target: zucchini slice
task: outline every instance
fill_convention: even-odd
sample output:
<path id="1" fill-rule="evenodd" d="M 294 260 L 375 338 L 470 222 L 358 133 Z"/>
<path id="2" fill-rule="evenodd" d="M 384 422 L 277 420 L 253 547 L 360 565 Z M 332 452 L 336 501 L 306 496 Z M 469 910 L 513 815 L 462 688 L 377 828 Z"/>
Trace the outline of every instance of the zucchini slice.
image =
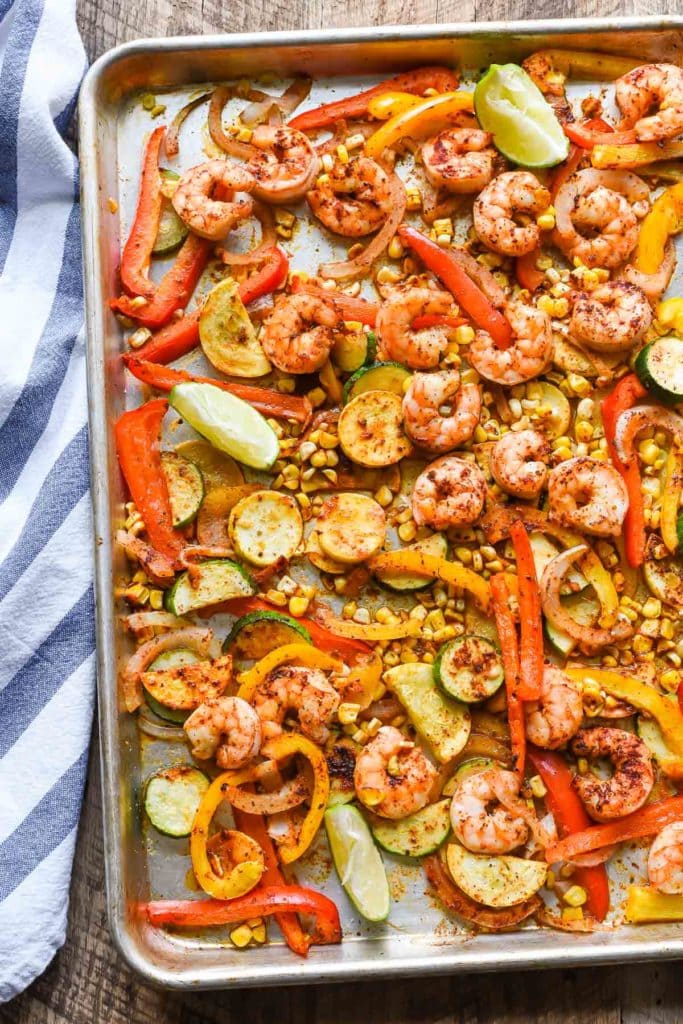
<path id="1" fill-rule="evenodd" d="M 428 744 L 439 762 L 446 763 L 458 755 L 468 740 L 471 727 L 471 717 L 466 705 L 447 699 L 439 689 L 434 681 L 432 665 L 421 663 L 410 663 L 397 666 L 385 673 L 384 679 L 404 707 L 416 731 Z"/>
<path id="2" fill-rule="evenodd" d="M 634 368 L 643 385 L 657 399 L 666 404 L 674 404 L 683 402 L 683 339 L 673 336 L 657 338 L 642 349 L 635 360 Z"/>
<path id="3" fill-rule="evenodd" d="M 257 589 L 247 571 L 233 561 L 226 559 L 215 559 L 199 564 L 193 574 L 196 578 L 193 584 L 187 571 L 180 574 L 171 589 L 166 592 L 165 601 L 166 610 L 177 616 L 182 616 L 193 611 L 234 598 L 252 596 Z"/>
<path id="4" fill-rule="evenodd" d="M 560 336 L 555 335 L 552 360 L 554 366 L 566 373 L 572 372 L 590 379 L 597 377 L 599 373 L 594 363 L 579 349 Z"/>
<path id="5" fill-rule="evenodd" d="M 199 317 L 199 334 L 201 347 L 206 357 L 215 368 L 226 375 L 248 378 L 261 377 L 270 372 L 272 368 L 264 353 L 246 309 L 239 295 L 239 285 L 233 278 L 226 278 L 213 288 L 206 299 Z"/>
<path id="6" fill-rule="evenodd" d="M 450 873 L 456 885 L 475 901 L 493 908 L 510 907 L 525 902 L 544 885 L 548 869 L 545 863 L 512 856 L 490 856 L 471 853 L 454 841 L 447 847 L 447 862 Z"/>
<path id="7" fill-rule="evenodd" d="M 402 400 L 399 394 L 380 390 L 367 390 L 353 398 L 343 409 L 339 418 L 338 431 L 340 445 L 347 457 L 358 464 L 372 468 L 387 466 L 397 463 L 412 450 L 412 444 L 404 432 L 402 416 Z"/>
<path id="8" fill-rule="evenodd" d="M 170 200 L 166 198 L 162 204 L 161 214 L 156 239 L 151 252 L 155 255 L 164 255 L 174 251 L 186 237 L 189 229 L 178 216 Z M 164 168 L 159 170 L 161 177 L 167 181 L 179 181 L 179 176 L 175 171 Z"/>
<path id="9" fill-rule="evenodd" d="M 358 369 L 366 364 L 368 356 L 368 341 L 369 335 L 361 331 L 350 331 L 340 334 L 334 344 L 331 353 L 332 362 L 344 373 L 355 373 Z"/>
<path id="10" fill-rule="evenodd" d="M 433 585 L 434 580 L 408 574 L 395 575 L 391 576 L 376 572 L 376 577 L 384 587 L 395 592 L 403 592 L 423 590 Z M 415 550 L 438 557 L 446 558 L 448 551 L 447 540 L 443 534 L 436 533 L 424 539 L 407 546 L 404 550 Z"/>
<path id="11" fill-rule="evenodd" d="M 652 594 L 666 604 L 674 606 L 679 609 L 683 608 L 683 564 L 678 557 L 667 557 L 660 559 L 654 558 L 654 551 L 661 543 L 655 534 L 651 534 L 646 545 L 645 561 L 642 568 L 644 581 Z"/>
<path id="12" fill-rule="evenodd" d="M 447 838 L 451 829 L 449 809 L 450 801 L 446 799 L 430 805 L 401 820 L 393 820 L 374 818 L 370 824 L 375 840 L 381 848 L 392 854 L 409 857 L 420 857 L 428 855 L 440 847 Z"/>
<path id="13" fill-rule="evenodd" d="M 247 496 L 237 503 L 230 512 L 228 528 L 235 550 L 239 555 L 256 566 L 262 567 L 272 565 L 281 558 L 290 559 L 301 543 L 303 535 L 303 522 L 299 506 L 294 498 L 276 491 L 262 490 Z"/>
<path id="14" fill-rule="evenodd" d="M 456 769 L 453 775 L 447 781 L 442 790 L 442 796 L 447 797 L 452 797 L 459 783 L 466 778 L 472 775 L 486 771 L 492 768 L 499 768 L 500 764 L 492 759 L 484 757 L 474 757 L 461 763 Z"/>
<path id="15" fill-rule="evenodd" d="M 636 730 L 639 737 L 646 745 L 664 774 L 679 781 L 683 780 L 683 771 L 680 758 L 671 751 L 667 745 L 658 724 L 652 719 L 639 715 L 636 722 Z M 670 700 L 677 705 L 677 696 L 668 694 L 664 699 Z"/>
<path id="16" fill-rule="evenodd" d="M 198 661 L 193 663 L 177 664 L 173 667 L 151 670 L 141 673 L 141 679 L 144 689 L 160 704 L 177 711 L 191 711 L 207 700 L 220 696 L 232 680 L 232 657 L 224 656 L 212 661 Z"/>
<path id="17" fill-rule="evenodd" d="M 202 439 L 193 439 L 181 443 L 176 448 L 177 453 L 191 462 L 199 468 L 207 491 L 216 488 L 239 486 L 244 483 L 244 475 L 238 463 L 229 455 L 219 450 L 207 441 Z"/>
<path id="18" fill-rule="evenodd" d="M 543 572 L 548 563 L 559 553 L 559 548 L 543 533 L 538 532 L 529 534 L 529 539 L 533 554 L 537 580 L 541 579 Z M 571 593 L 577 593 L 583 591 L 588 585 L 587 579 L 577 570 L 572 569 L 565 575 L 565 587 L 562 592 Z"/>
<path id="19" fill-rule="evenodd" d="M 158 671 L 195 664 L 201 660 L 194 651 L 184 648 L 180 648 L 162 652 L 150 665 L 148 671 Z M 165 720 L 177 723 L 183 723 L 188 716 L 189 712 L 184 710 L 177 710 L 167 706 L 159 701 L 148 691 L 144 689 L 145 699 L 150 709 L 159 717 Z"/>
<path id="20" fill-rule="evenodd" d="M 568 430 L 571 418 L 571 408 L 567 398 L 558 387 L 545 381 L 534 380 L 526 384 L 526 398 L 538 402 L 537 410 L 532 413 L 534 427 L 542 432 L 548 439 L 552 440 L 565 434 Z"/>
<path id="21" fill-rule="evenodd" d="M 463 635 L 452 640 L 441 647 L 433 666 L 434 678 L 446 695 L 467 704 L 480 702 L 489 698 L 499 689 L 504 679 L 502 662 L 496 647 L 488 639 L 473 635 Z"/>
<path id="22" fill-rule="evenodd" d="M 320 547 L 325 554 L 337 562 L 353 565 L 367 560 L 379 551 L 384 543 L 386 532 L 386 514 L 377 501 L 367 495 L 355 493 L 343 493 L 333 496 L 325 501 L 318 516 L 316 525 Z"/>
<path id="23" fill-rule="evenodd" d="M 373 840 L 372 834 L 361 812 L 353 805 L 339 803 L 325 811 L 324 820 L 329 844 L 336 870 L 343 888 L 360 914 L 367 920 L 377 922 L 385 920 L 389 914 L 391 898 L 388 882 L 381 856 Z"/>
<path id="24" fill-rule="evenodd" d="M 322 572 L 333 575 L 340 575 L 348 572 L 348 566 L 331 559 L 322 549 L 319 538 L 319 532 L 314 529 L 309 535 L 306 541 L 306 554 L 311 564 L 317 568 Z"/>
<path id="25" fill-rule="evenodd" d="M 600 614 L 600 605 L 596 597 L 590 592 L 570 595 L 562 599 L 562 604 L 577 622 L 582 625 L 591 626 L 597 622 Z M 577 641 L 558 629 L 548 620 L 544 618 L 544 628 L 547 638 L 558 654 L 566 658 L 574 651 L 577 645 Z"/>
<path id="26" fill-rule="evenodd" d="M 371 390 L 376 390 L 390 392 L 402 397 L 407 383 L 412 374 L 401 364 L 397 362 L 381 362 L 367 366 L 363 366 L 352 375 L 344 386 L 344 401 L 347 403 L 361 394 Z"/>
<path id="27" fill-rule="evenodd" d="M 259 660 L 278 647 L 293 643 L 312 643 L 311 636 L 302 624 L 293 618 L 277 611 L 257 610 L 243 616 L 236 621 L 223 645 L 223 650 L 232 654 L 236 659 L 251 661 Z"/>
<path id="28" fill-rule="evenodd" d="M 163 768 L 150 777 L 146 785 L 144 795 L 144 804 L 147 815 L 153 826 L 160 832 L 166 835 L 179 838 L 190 834 L 195 816 L 202 798 L 209 786 L 209 780 L 201 771 L 190 765 L 174 765 Z"/>
<path id="29" fill-rule="evenodd" d="M 195 519 L 204 498 L 204 483 L 200 469 L 186 458 L 176 452 L 166 451 L 161 453 L 161 461 L 168 488 L 174 528 L 182 527 L 187 525 Z"/>

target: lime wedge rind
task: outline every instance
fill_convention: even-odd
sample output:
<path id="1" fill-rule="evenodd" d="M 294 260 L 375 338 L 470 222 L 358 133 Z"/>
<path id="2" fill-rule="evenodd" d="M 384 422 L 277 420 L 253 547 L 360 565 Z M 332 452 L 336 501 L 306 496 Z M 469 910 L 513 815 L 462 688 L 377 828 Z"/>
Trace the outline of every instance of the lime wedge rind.
<path id="1" fill-rule="evenodd" d="M 358 808 L 349 804 L 337 804 L 326 811 L 324 820 L 330 847 L 336 870 L 345 891 L 361 915 L 368 921 L 381 922 L 387 918 L 391 904 L 391 896 L 382 858 L 366 822 Z"/>

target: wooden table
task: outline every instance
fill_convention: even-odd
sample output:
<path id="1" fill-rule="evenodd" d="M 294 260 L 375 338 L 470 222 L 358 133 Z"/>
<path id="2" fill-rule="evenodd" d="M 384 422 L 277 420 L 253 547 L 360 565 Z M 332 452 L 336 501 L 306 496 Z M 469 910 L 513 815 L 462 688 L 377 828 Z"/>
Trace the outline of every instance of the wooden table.
<path id="1" fill-rule="evenodd" d="M 394 1024 L 429 1022 L 468 1024 L 521 1024 L 537 1020 L 548 1024 L 670 1024 L 683 1020 L 680 965 L 636 966 L 546 972 L 542 974 L 516 973 L 384 983 L 183 995 L 160 993 L 140 984 L 123 965 L 111 943 L 105 919 L 99 772 L 94 751 L 75 864 L 67 944 L 44 975 L 22 996 L 0 1009 L 0 1021 L 20 1024 L 212 1024 L 284 1022 Z M 162 0 L 79 0 L 79 23 L 91 59 L 120 42 L 141 36 L 226 31 L 270 30 L 391 23 L 536 17 L 664 13 L 674 10 L 668 0 L 603 0 L 594 4 L 589 0 L 488 0 L 481 4 L 474 0 Z"/>

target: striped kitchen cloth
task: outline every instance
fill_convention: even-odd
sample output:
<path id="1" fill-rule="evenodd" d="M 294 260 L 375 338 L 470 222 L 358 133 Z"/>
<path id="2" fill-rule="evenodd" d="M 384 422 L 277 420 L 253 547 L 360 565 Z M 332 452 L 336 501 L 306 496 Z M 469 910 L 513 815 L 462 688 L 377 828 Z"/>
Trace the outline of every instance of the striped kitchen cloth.
<path id="1" fill-rule="evenodd" d="M 75 0 L 0 0 L 0 433 L 0 854 L 0 1003 L 20 992 L 45 968 L 64 941 L 70 875 L 85 776 L 94 697 L 94 643 L 91 536 L 77 160 L 62 138 L 71 119 L 86 60 L 75 22 Z"/>

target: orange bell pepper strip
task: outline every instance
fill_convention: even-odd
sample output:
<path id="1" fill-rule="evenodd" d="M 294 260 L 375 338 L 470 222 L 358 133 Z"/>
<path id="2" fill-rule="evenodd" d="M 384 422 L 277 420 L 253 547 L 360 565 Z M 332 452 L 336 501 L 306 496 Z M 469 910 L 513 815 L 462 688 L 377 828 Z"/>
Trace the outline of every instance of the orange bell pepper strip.
<path id="1" fill-rule="evenodd" d="M 507 707 L 511 749 L 513 766 L 520 779 L 524 778 L 526 742 L 525 725 L 523 705 L 518 696 L 519 676 L 519 654 L 517 633 L 514 621 L 509 605 L 509 592 L 505 574 L 497 573 L 491 577 L 490 582 L 492 597 L 493 612 L 500 643 L 507 697 Z"/>
<path id="2" fill-rule="evenodd" d="M 313 775 L 313 788 L 306 816 L 301 824 L 298 837 L 295 843 L 282 845 L 279 850 L 279 856 L 284 864 L 289 864 L 299 859 L 307 850 L 315 838 L 322 821 L 329 796 L 330 787 L 329 776 L 325 754 L 318 746 L 306 737 L 298 733 L 284 733 L 268 741 L 261 750 L 265 757 L 277 760 L 300 754 L 309 761 Z"/>
<path id="3" fill-rule="evenodd" d="M 158 398 L 122 415 L 115 425 L 115 437 L 118 460 L 131 497 L 143 519 L 151 546 L 176 564 L 186 539 L 173 528 L 171 507 L 166 479 L 161 464 L 159 437 L 162 422 L 168 407 L 166 400 Z"/>
<path id="4" fill-rule="evenodd" d="M 289 126 L 305 132 L 310 130 L 328 127 L 341 120 L 358 119 L 367 116 L 369 102 L 374 97 L 390 92 L 405 92 L 422 96 L 426 89 L 435 89 L 438 93 L 457 89 L 459 82 L 459 76 L 451 69 L 440 66 L 426 66 L 394 77 L 356 95 L 326 104 L 313 110 L 303 112 L 288 122 Z"/>
<path id="5" fill-rule="evenodd" d="M 123 359 L 131 373 L 139 380 L 160 391 L 169 392 L 178 384 L 189 381 L 203 383 L 208 383 L 225 390 L 251 404 L 264 415 L 284 419 L 293 419 L 306 425 L 312 414 L 312 406 L 305 396 L 287 395 L 268 388 L 198 376 L 154 362 L 148 362 L 130 354 L 124 354 Z"/>
<path id="6" fill-rule="evenodd" d="M 536 700 L 540 697 L 542 686 L 544 653 L 542 619 L 540 595 L 533 554 L 526 529 L 523 523 L 519 520 L 510 527 L 510 537 L 512 541 L 517 561 L 517 569 L 520 622 L 520 675 L 518 695 L 521 700 Z"/>
<path id="7" fill-rule="evenodd" d="M 618 457 L 614 444 L 617 419 L 622 412 L 632 407 L 640 400 L 646 396 L 647 392 L 635 374 L 631 373 L 621 379 L 612 392 L 600 403 L 605 436 L 611 461 L 622 477 L 628 491 L 629 505 L 624 522 L 625 551 L 627 560 L 633 568 L 637 568 L 643 563 L 645 556 L 645 523 L 640 472 L 635 458 L 625 466 Z"/>
<path id="8" fill-rule="evenodd" d="M 161 327 L 167 323 L 176 311 L 186 306 L 207 263 L 211 252 L 212 242 L 189 233 L 180 249 L 173 264 L 157 286 L 152 296 L 145 305 L 139 306 L 128 296 L 124 295 L 109 301 L 112 309 L 129 317 L 143 326 L 153 329 Z"/>
<path id="9" fill-rule="evenodd" d="M 470 278 L 447 250 L 442 248 L 422 233 L 404 224 L 399 227 L 398 234 L 404 244 L 413 250 L 451 293 L 467 315 L 482 329 L 488 332 L 498 348 L 504 349 L 510 346 L 512 338 L 512 330 L 507 320 L 491 303 L 481 290 Z"/>
<path id="10" fill-rule="evenodd" d="M 401 110 L 382 124 L 381 126 L 365 143 L 365 155 L 375 160 L 380 159 L 385 150 L 390 149 L 406 138 L 415 140 L 430 137 L 456 123 L 463 111 L 473 111 L 473 92 L 449 92 L 427 98 L 417 105 Z"/>
<path id="11" fill-rule="evenodd" d="M 570 140 L 583 149 L 591 149 L 598 145 L 606 145 L 615 146 L 632 144 L 636 142 L 636 134 L 634 130 L 627 130 L 619 131 L 611 129 L 607 131 L 593 128 L 577 122 L 565 122 L 562 126 L 565 133 Z"/>
<path id="12" fill-rule="evenodd" d="M 683 181 L 669 188 L 656 199 L 650 211 L 641 223 L 640 231 L 633 261 L 636 268 L 646 274 L 654 274 L 659 270 L 664 259 L 665 248 L 670 236 L 683 230 Z"/>
<path id="13" fill-rule="evenodd" d="M 140 188 L 135 216 L 128 239 L 124 247 L 121 260 L 120 273 L 121 281 L 126 291 L 132 295 L 149 297 L 153 295 L 158 285 L 148 277 L 152 252 L 158 232 L 163 200 L 163 195 L 161 189 L 162 181 L 159 169 L 159 156 L 166 130 L 163 126 L 156 129 L 151 135 L 147 143 L 143 160 Z"/>
<path id="14" fill-rule="evenodd" d="M 647 805 L 622 819 L 605 824 L 595 825 L 568 836 L 546 848 L 545 855 L 547 863 L 554 863 L 564 860 L 570 860 L 578 855 L 618 843 L 653 835 L 669 824 L 683 820 L 683 796 L 679 795 Z"/>
<path id="15" fill-rule="evenodd" d="M 572 774 L 564 758 L 558 753 L 540 749 L 530 745 L 527 751 L 528 758 L 534 769 L 540 776 L 547 790 L 544 800 L 554 819 L 560 836 L 564 837 L 589 828 L 591 821 L 578 795 L 573 787 Z M 610 899 L 609 882 L 605 865 L 601 864 L 589 867 L 576 867 L 572 878 L 587 891 L 587 908 L 596 920 L 603 921 L 609 912 Z"/>
<path id="16" fill-rule="evenodd" d="M 545 279 L 545 272 L 537 267 L 537 261 L 541 254 L 540 248 L 537 248 L 515 260 L 515 273 L 519 286 L 533 293 L 538 289 Z"/>

